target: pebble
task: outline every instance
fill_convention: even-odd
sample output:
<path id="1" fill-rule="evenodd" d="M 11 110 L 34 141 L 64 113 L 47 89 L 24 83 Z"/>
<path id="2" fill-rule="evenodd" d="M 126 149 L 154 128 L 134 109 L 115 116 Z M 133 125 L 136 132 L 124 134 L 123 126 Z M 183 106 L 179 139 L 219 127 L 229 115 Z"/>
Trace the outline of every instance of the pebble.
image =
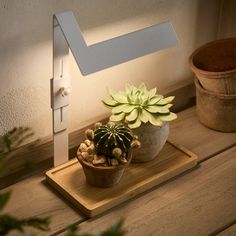
<path id="1" fill-rule="evenodd" d="M 106 161 L 106 157 L 104 156 L 100 156 L 94 155 L 94 158 L 92 162 L 94 165 L 104 164 Z"/>
<path id="2" fill-rule="evenodd" d="M 81 152 L 86 152 L 87 150 L 87 145 L 85 143 L 81 143 L 79 148 Z"/>
<path id="3" fill-rule="evenodd" d="M 87 162 L 92 163 L 93 163 L 94 155 L 88 155 L 85 159 Z"/>
<path id="4" fill-rule="evenodd" d="M 83 152 L 82 151 L 81 156 L 85 159 L 89 156 L 88 152 Z"/>
<path id="5" fill-rule="evenodd" d="M 127 161 L 126 157 L 121 156 L 119 159 L 120 163 L 124 164 L 128 162 Z"/>
<path id="6" fill-rule="evenodd" d="M 111 164 L 112 166 L 116 166 L 120 164 L 119 163 L 117 159 L 113 158 L 111 160 Z"/>
<path id="7" fill-rule="evenodd" d="M 94 152 L 95 147 L 93 143 L 88 147 L 87 151 L 89 154 L 93 154 Z"/>
<path id="8" fill-rule="evenodd" d="M 91 144 L 91 141 L 88 139 L 87 138 L 84 142 L 87 146 L 88 148 Z"/>

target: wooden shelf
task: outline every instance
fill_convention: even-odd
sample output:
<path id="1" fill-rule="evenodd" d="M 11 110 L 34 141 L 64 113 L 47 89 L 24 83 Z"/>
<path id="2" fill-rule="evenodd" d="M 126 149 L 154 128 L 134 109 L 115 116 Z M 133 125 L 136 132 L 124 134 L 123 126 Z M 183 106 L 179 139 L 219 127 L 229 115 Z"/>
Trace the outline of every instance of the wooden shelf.
<path id="1" fill-rule="evenodd" d="M 91 186 L 86 183 L 82 168 L 76 159 L 71 160 L 65 164 L 61 165 L 46 172 L 46 179 L 49 184 L 57 190 L 77 207 L 86 215 L 90 217 L 97 215 L 139 194 L 144 192 L 153 187 L 193 167 L 197 164 L 197 156 L 183 147 L 178 146 L 168 141 L 157 158 L 149 162 L 140 164 L 131 164 L 125 171 L 119 184 L 110 188 L 99 188 Z"/>
<path id="2" fill-rule="evenodd" d="M 68 225 L 75 223 L 79 226 L 81 232 L 95 232 L 106 228 L 119 220 L 122 215 L 125 219 L 125 229 L 129 235 L 209 235 L 213 232 L 218 232 L 223 229 L 229 229 L 224 231 L 224 235 L 234 230 L 228 227 L 236 220 L 235 190 L 236 188 L 236 160 L 235 156 L 236 150 L 236 133 L 223 133 L 208 129 L 199 123 L 195 114 L 195 106 L 179 113 L 177 119 L 171 123 L 171 130 L 169 138 L 177 142 L 193 152 L 196 153 L 201 164 L 199 167 L 183 175 L 176 176 L 173 180 L 154 188 L 147 193 L 141 194 L 133 200 L 114 208 L 99 217 L 88 220 L 83 213 L 67 204 L 63 197 L 58 197 L 58 195 L 46 181 L 44 176 L 40 174 L 26 179 L 4 189 L 1 192 L 12 191 L 11 197 L 4 210 L 5 213 L 13 215 L 20 218 L 26 218 L 34 216 L 46 217 L 51 216 L 50 232 L 43 232 L 37 231 L 37 236 L 54 235 L 63 235 Z M 26 153 L 33 160 L 36 156 L 40 160 L 45 157 L 44 147 L 41 149 Z M 77 135 L 72 139 L 78 143 L 81 138 Z M 18 158 L 25 160 L 23 156 L 15 156 Z M 27 228 L 27 232 L 36 232 Z"/>

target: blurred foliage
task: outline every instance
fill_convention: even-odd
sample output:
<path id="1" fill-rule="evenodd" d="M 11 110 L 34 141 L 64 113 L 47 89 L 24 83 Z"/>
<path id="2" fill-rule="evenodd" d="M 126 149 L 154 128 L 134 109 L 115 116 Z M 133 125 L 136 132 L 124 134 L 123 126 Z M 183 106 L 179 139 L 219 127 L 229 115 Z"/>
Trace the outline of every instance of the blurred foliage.
<path id="1" fill-rule="evenodd" d="M 26 127 L 16 127 L 18 128 L 14 128 L 2 136 L 0 136 L 0 157 L 2 158 L 10 153 L 12 150 L 17 148 L 18 147 L 25 141 L 29 138 L 33 136 L 33 134 L 34 134 L 30 128 Z"/>
<path id="2" fill-rule="evenodd" d="M 79 233 L 79 229 L 78 225 L 74 224 L 68 227 L 67 232 L 66 231 L 65 236 L 122 236 L 126 233 L 125 232 L 123 228 L 123 220 L 121 220 L 114 224 L 104 231 L 98 232 L 94 234 L 88 233 Z"/>
<path id="3" fill-rule="evenodd" d="M 34 135 L 33 131 L 30 128 L 26 127 L 16 127 L 18 128 L 13 128 L 13 129 L 9 131 L 5 134 L 1 136 L 0 137 L 0 177 L 3 173 L 4 169 L 3 167 L 7 165 L 7 160 L 8 162 L 12 155 L 12 151 L 16 149 L 28 139 Z"/>
<path id="4" fill-rule="evenodd" d="M 36 229 L 43 230 L 41 231 L 45 231 L 49 230 L 49 218 L 35 218 L 19 219 L 10 215 L 6 214 L 1 214 L 0 217 L 0 235 L 5 235 L 11 231 L 14 230 L 16 230 L 20 232 L 24 232 L 24 227 L 26 226 L 30 226 Z"/>
<path id="5" fill-rule="evenodd" d="M 49 217 L 43 218 L 39 218 L 35 217 L 33 218 L 19 219 L 11 215 L 2 213 L 3 210 L 10 198 L 11 192 L 7 192 L 0 193 L 0 235 L 4 235 L 8 234 L 11 230 L 16 230 L 25 234 L 21 235 L 28 235 L 24 233 L 24 226 L 30 226 L 40 230 L 45 231 L 49 230 Z M 6 164 L 8 160 L 11 156 L 13 150 L 14 150 L 22 144 L 29 138 L 33 136 L 33 133 L 31 129 L 26 127 L 17 127 L 19 128 L 14 128 L 2 136 L 0 136 L 0 175 L 2 174 L 3 168 Z"/>
<path id="6" fill-rule="evenodd" d="M 36 234 L 29 233 L 24 231 L 24 227 L 29 226 L 42 231 L 47 231 L 51 228 L 49 228 L 50 221 L 49 217 L 42 218 L 34 217 L 27 218 L 23 219 L 20 219 L 11 215 L 3 213 L 4 208 L 10 199 L 11 192 L 7 191 L 9 192 L 4 192 L 0 193 L 0 236 L 6 235 L 14 230 L 18 231 L 20 236 L 33 236 Z M 12 155 L 12 151 L 18 148 L 22 144 L 29 138 L 33 136 L 33 133 L 31 129 L 26 127 L 19 127 L 11 130 L 2 136 L 0 136 L 0 177 L 5 165 Z M 104 231 L 98 232 L 94 234 L 87 233 L 83 234 L 79 233 L 79 227 L 75 224 L 68 227 L 65 233 L 65 236 L 122 236 L 126 233 L 122 228 L 123 224 L 123 220 L 121 220 Z M 33 164 L 29 161 L 28 165 L 30 166 Z"/>

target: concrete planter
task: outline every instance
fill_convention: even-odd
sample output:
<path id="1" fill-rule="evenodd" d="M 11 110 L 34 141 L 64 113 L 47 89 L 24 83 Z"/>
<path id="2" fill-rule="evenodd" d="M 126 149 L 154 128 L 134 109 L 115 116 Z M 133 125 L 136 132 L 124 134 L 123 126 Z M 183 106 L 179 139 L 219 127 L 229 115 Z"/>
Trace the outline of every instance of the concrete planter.
<path id="1" fill-rule="evenodd" d="M 132 131 L 139 137 L 139 141 L 141 142 L 141 148 L 134 150 L 133 153 L 132 162 L 145 162 L 153 160 L 159 153 L 165 144 L 169 134 L 169 125 L 170 124 L 166 123 L 161 127 L 154 126 L 150 124 L 143 124 L 138 128 L 137 128 Z"/>
<path id="2" fill-rule="evenodd" d="M 232 95 L 224 95 L 213 92 L 206 90 L 202 87 L 197 79 L 195 79 L 196 93 L 196 100 L 197 114 L 199 119 L 201 123 L 208 127 L 218 131 L 227 132 L 236 132 L 236 94 Z"/>
<path id="3" fill-rule="evenodd" d="M 194 72 L 203 88 L 207 90 L 221 94 L 236 94 L 236 38 L 230 38 L 228 39 L 216 40 L 212 42 L 208 43 L 197 49 L 193 52 L 189 59 L 190 66 L 193 72 Z"/>

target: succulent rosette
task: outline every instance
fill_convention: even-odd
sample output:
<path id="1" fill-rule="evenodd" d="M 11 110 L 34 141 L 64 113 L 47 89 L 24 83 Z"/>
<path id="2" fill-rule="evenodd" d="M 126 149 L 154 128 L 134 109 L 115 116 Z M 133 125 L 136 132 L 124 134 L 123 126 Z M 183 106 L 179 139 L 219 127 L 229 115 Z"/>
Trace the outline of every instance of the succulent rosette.
<path id="1" fill-rule="evenodd" d="M 170 96 L 165 98 L 161 95 L 157 94 L 156 88 L 149 90 L 146 87 L 144 83 L 137 87 L 128 84 L 125 89 L 125 91 L 120 91 L 116 92 L 112 90 L 109 90 L 109 98 L 102 101 L 107 107 L 111 109 L 112 114 L 110 117 L 110 121 L 117 122 L 125 121 L 130 129 L 138 128 L 142 123 L 146 123 L 150 122 L 152 125 L 161 127 L 165 122 L 169 122 L 177 118 L 176 114 L 170 111 L 170 109 L 172 106 L 171 102 L 174 100 L 174 96 Z"/>

